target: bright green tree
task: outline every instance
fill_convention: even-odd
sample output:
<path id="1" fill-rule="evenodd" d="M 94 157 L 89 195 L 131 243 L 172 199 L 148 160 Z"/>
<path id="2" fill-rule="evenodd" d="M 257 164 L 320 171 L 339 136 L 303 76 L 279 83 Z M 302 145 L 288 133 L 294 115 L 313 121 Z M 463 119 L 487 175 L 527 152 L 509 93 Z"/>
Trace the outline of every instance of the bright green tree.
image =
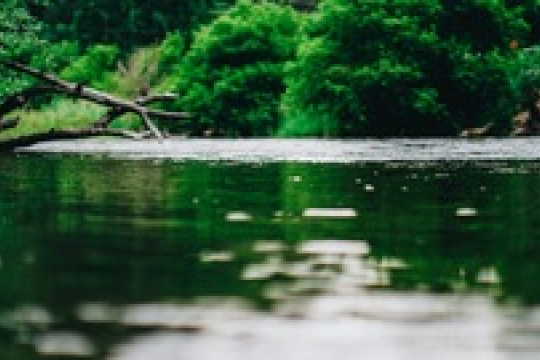
<path id="1" fill-rule="evenodd" d="M 284 63 L 292 58 L 296 47 L 295 37 L 300 17 L 292 8 L 263 1 L 242 0 L 238 4 L 221 15 L 213 22 L 196 33 L 192 47 L 187 52 L 181 64 L 175 71 L 174 78 L 170 83 L 182 95 L 177 104 L 181 109 L 197 114 L 196 120 L 191 125 L 195 133 L 201 133 L 208 130 L 219 134 L 231 136 L 263 136 L 273 134 L 278 126 L 280 96 L 285 91 L 284 76 Z"/>

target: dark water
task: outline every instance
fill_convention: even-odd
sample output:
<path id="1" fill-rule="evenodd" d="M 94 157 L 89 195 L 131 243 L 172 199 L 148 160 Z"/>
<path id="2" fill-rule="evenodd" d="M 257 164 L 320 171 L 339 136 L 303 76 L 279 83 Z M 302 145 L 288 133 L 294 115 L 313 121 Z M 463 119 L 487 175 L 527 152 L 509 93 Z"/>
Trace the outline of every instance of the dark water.
<path id="1" fill-rule="evenodd" d="M 534 159 L 535 143 L 526 143 L 527 152 L 516 150 L 515 143 L 450 143 L 441 141 L 341 143 L 331 142 L 248 142 L 243 150 L 241 142 L 184 142 L 179 146 L 152 144 L 148 151 L 129 152 L 98 143 L 47 145 L 34 152 L 0 156 L 0 359 L 18 360 L 80 358 L 122 360 L 219 359 L 537 359 L 540 354 L 540 161 Z M 100 155 L 73 153 L 76 148 Z"/>

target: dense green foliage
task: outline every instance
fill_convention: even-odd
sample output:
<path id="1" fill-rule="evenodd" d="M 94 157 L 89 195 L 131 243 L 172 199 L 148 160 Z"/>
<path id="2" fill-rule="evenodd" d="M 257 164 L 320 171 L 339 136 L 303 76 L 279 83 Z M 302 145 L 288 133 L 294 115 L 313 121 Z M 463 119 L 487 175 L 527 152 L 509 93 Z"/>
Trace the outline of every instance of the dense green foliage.
<path id="1" fill-rule="evenodd" d="M 288 6 L 289 1 L 251 0 L 225 1 L 158 1 L 122 0 L 115 2 L 100 0 L 87 1 L 5 0 L 0 12 L 0 58 L 17 58 L 44 70 L 60 73 L 63 78 L 91 85 L 131 99 L 141 91 L 173 90 L 181 96 L 171 109 L 191 111 L 197 115 L 193 120 L 169 127 L 170 131 L 231 136 L 305 135 L 350 137 L 363 136 L 426 136 L 453 135 L 463 128 L 493 122 L 500 128 L 507 127 L 524 94 L 540 85 L 536 61 L 540 39 L 540 0 L 532 0 L 320 0 L 318 9 L 311 12 L 299 12 Z M 1 70 L 0 97 L 28 85 L 29 79 Z"/>
<path id="2" fill-rule="evenodd" d="M 38 23 L 28 12 L 21 0 L 4 0 L 0 9 L 0 60 L 15 59 L 23 59 L 27 60 L 32 57 L 33 53 L 37 49 L 41 48 L 43 44 L 39 37 L 40 27 Z M 0 97 L 24 86 L 28 85 L 28 81 L 20 78 L 12 73 L 0 68 Z"/>
<path id="3" fill-rule="evenodd" d="M 49 36 L 52 40 L 67 39 L 80 42 L 83 48 L 96 43 L 109 43 L 116 44 L 123 49 L 132 49 L 141 45 L 147 45 L 161 40 L 167 33 L 179 30 L 187 35 L 200 24 L 208 21 L 215 16 L 213 11 L 221 9 L 234 2 L 230 0 L 160 0 L 156 1 L 124 0 L 111 1 L 107 0 L 57 0 L 38 11 L 47 25 Z"/>
<path id="4" fill-rule="evenodd" d="M 61 71 L 61 77 L 70 81 L 87 84 L 98 88 L 103 87 L 103 83 L 105 83 L 110 76 L 110 72 L 116 68 L 116 64 L 120 52 L 117 46 L 113 45 L 104 45 L 98 44 L 91 47 L 81 56 Z"/>
<path id="5" fill-rule="evenodd" d="M 272 135 L 276 131 L 278 124 L 280 95 L 285 91 L 284 76 L 284 67 L 285 61 L 292 59 L 296 46 L 295 37 L 298 25 L 298 15 L 290 8 L 264 2 L 240 1 L 239 4 L 220 16 L 216 21 L 197 32 L 194 37 L 194 43 L 179 66 L 175 68 L 171 84 L 182 96 L 178 103 L 179 107 L 197 114 L 197 119 L 191 126 L 191 131 L 199 134 L 205 131 L 211 131 L 218 134 L 233 136 L 259 136 Z"/>
<path id="6" fill-rule="evenodd" d="M 455 133 L 455 128 L 486 121 L 501 108 L 500 98 L 508 89 L 506 71 L 507 56 L 503 56 L 509 42 L 524 33 L 527 25 L 500 2 L 484 1 L 441 2 L 433 0 L 368 1 L 326 0 L 305 28 L 306 37 L 299 47 L 297 59 L 290 69 L 287 92 L 284 100 L 289 113 L 285 131 L 296 131 L 299 116 L 301 122 L 309 118 L 321 124 L 307 128 L 319 134 L 324 129 L 331 129 L 331 135 L 345 136 L 374 135 L 390 136 L 442 135 Z"/>

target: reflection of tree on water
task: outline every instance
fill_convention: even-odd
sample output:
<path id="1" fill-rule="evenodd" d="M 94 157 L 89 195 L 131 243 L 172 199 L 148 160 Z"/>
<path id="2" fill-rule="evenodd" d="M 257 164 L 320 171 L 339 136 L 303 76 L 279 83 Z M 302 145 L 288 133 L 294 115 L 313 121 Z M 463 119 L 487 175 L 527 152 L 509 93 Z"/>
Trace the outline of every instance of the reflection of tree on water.
<path id="1" fill-rule="evenodd" d="M 240 279 L 248 265 L 262 262 L 266 258 L 252 249 L 254 242 L 275 240 L 292 250 L 307 240 L 360 240 L 370 246 L 369 259 L 385 269 L 386 279 L 371 286 L 408 290 L 427 290 L 437 292 L 467 291 L 487 289 L 535 303 L 540 302 L 540 294 L 533 282 L 540 270 L 536 262 L 539 214 L 532 199 L 538 198 L 537 176 L 531 167 L 522 169 L 522 164 L 506 164 L 446 167 L 440 164 L 329 164 L 283 163 L 247 165 L 202 162 L 184 163 L 127 162 L 110 160 L 66 158 L 35 159 L 11 164 L 10 176 L 1 178 L 4 200 L 0 205 L 4 221 L 0 227 L 1 234 L 34 251 L 36 263 L 19 272 L 11 259 L 5 260 L 1 296 L 50 303 L 100 296 L 126 301 L 130 299 L 170 299 L 233 294 L 260 301 L 269 281 L 247 282 Z M 230 259 L 222 262 L 201 262 L 199 257 L 206 253 L 213 255 L 205 259 Z M 326 271 L 344 264 L 327 264 L 329 268 L 312 262 L 315 268 Z M 0 243 L 0 255 L 7 256 L 8 241 Z M 284 252 L 284 263 L 294 262 L 296 255 Z M 25 178 L 26 183 L 17 184 L 16 177 Z M 25 252 L 12 247 L 11 254 Z M 82 275 L 73 280 L 74 271 Z"/>
<path id="2" fill-rule="evenodd" d="M 424 166 L 386 166 L 374 165 L 337 167 L 326 173 L 318 167 L 289 164 L 285 173 L 303 178 L 301 183 L 286 183 L 285 189 L 288 212 L 297 212 L 302 208 L 328 205 L 351 206 L 357 210 L 358 218 L 353 221 L 323 219 L 319 221 L 305 220 L 302 225 L 287 226 L 289 237 L 300 239 L 338 238 L 367 240 L 372 247 L 372 255 L 377 258 L 394 257 L 401 258 L 409 267 L 391 271 L 391 287 L 398 289 L 422 289 L 439 292 L 466 291 L 487 289 L 496 295 L 515 297 L 534 303 L 540 302 L 540 293 L 533 281 L 540 272 L 540 264 L 536 261 L 539 214 L 533 199 L 538 198 L 538 177 L 531 168 L 522 169 L 522 164 L 505 164 L 447 167 L 431 164 Z M 494 173 L 497 168 L 502 169 L 502 173 Z"/>

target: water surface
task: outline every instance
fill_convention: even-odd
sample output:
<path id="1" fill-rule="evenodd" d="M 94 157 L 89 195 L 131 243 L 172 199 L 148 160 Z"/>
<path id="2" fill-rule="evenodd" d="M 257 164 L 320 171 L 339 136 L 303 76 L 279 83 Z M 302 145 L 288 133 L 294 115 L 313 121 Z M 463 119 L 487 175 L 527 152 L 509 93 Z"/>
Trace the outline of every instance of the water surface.
<path id="1" fill-rule="evenodd" d="M 459 140 L 322 141 L 260 140 L 174 140 L 162 142 L 92 141 L 42 144 L 14 155 L 0 155 L 0 352 L 5 359 L 85 358 L 114 360 L 241 359 L 537 359 L 540 353 L 540 244 L 540 209 L 540 143 L 534 139 L 465 141 Z"/>

